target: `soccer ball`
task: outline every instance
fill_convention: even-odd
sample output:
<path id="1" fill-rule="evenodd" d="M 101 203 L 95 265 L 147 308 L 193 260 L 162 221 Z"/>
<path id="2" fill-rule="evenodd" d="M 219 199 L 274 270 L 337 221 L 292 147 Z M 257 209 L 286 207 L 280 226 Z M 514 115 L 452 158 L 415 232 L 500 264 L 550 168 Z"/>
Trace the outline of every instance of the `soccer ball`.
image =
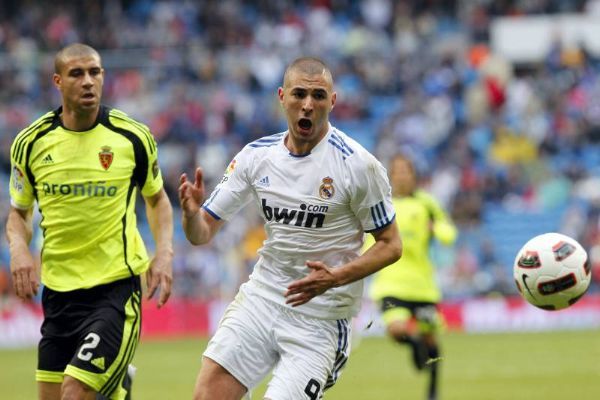
<path id="1" fill-rule="evenodd" d="M 545 233 L 529 240 L 520 250 L 516 256 L 513 269 L 514 277 L 518 289 L 522 296 L 531 304 L 545 310 L 558 310 L 566 308 L 572 305 L 580 299 L 589 287 L 591 280 L 591 270 L 586 251 L 577 241 L 565 235 L 557 233 Z"/>

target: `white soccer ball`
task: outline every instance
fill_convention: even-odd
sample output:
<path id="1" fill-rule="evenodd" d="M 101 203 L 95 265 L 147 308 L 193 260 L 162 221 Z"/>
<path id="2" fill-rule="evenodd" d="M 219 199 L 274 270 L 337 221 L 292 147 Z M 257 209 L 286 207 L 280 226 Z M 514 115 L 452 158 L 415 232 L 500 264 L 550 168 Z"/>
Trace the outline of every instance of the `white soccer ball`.
<path id="1" fill-rule="evenodd" d="M 522 296 L 531 304 L 545 310 L 558 310 L 566 308 L 572 305 L 580 299 L 589 287 L 591 280 L 591 269 L 586 251 L 576 240 L 565 235 L 557 233 L 545 233 L 530 239 L 520 250 L 516 256 L 513 269 L 515 282 Z"/>

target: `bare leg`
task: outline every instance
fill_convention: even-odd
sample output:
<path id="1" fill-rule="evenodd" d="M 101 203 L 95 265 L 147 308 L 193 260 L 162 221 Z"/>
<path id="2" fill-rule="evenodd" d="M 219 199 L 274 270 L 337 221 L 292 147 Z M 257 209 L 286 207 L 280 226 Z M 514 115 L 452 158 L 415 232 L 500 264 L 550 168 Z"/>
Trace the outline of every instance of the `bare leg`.
<path id="1" fill-rule="evenodd" d="M 61 383 L 38 382 L 38 396 L 39 400 L 60 400 L 61 387 Z"/>
<path id="2" fill-rule="evenodd" d="M 61 388 L 61 400 L 95 400 L 96 392 L 84 383 L 66 374 Z"/>
<path id="3" fill-rule="evenodd" d="M 409 345 L 412 351 L 412 356 L 414 365 L 417 370 L 422 370 L 425 366 L 428 356 L 425 344 L 419 335 L 411 333 L 407 323 L 397 321 L 393 321 L 387 326 L 388 334 L 399 343 Z"/>
<path id="4" fill-rule="evenodd" d="M 247 391 L 247 388 L 234 377 L 223 367 L 207 357 L 203 357 L 202 365 L 197 380 L 194 392 L 194 400 L 241 400 Z"/>

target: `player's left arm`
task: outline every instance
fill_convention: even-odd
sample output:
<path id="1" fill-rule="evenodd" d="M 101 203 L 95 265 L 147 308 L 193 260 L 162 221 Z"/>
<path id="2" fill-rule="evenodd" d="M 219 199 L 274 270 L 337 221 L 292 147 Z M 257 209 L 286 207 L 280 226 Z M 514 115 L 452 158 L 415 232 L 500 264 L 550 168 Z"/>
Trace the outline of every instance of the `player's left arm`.
<path id="1" fill-rule="evenodd" d="M 156 248 L 155 254 L 151 261 L 147 274 L 148 298 L 151 298 L 160 286 L 160 293 L 157 305 L 159 308 L 166 303 L 171 293 L 172 284 L 173 236 L 173 213 L 171 204 L 163 187 L 155 194 L 144 198 L 146 205 L 146 211 L 150 228 L 155 242 Z"/>
<path id="2" fill-rule="evenodd" d="M 432 218 L 432 224 L 431 229 L 434 237 L 441 243 L 448 246 L 454 243 L 458 235 L 458 231 L 452 220 L 439 203 L 439 202 L 432 197 L 428 197 L 428 205 Z"/>
<path id="3" fill-rule="evenodd" d="M 138 123 L 133 123 L 133 130 L 139 137 L 144 149 L 143 155 L 145 159 L 143 165 L 147 168 L 140 168 L 141 174 L 136 176 L 145 203 L 146 213 L 150 228 L 155 244 L 155 253 L 146 272 L 147 297 L 151 298 L 158 289 L 159 295 L 157 304 L 158 308 L 162 307 L 167 301 L 171 293 L 172 283 L 173 237 L 173 210 L 169 199 L 164 189 L 162 175 L 158 162 L 158 148 L 153 136 L 145 125 Z"/>
<path id="4" fill-rule="evenodd" d="M 368 250 L 359 257 L 348 263 L 333 269 L 321 261 L 307 261 L 306 266 L 311 269 L 309 275 L 290 284 L 286 293 L 287 303 L 295 307 L 306 303 L 331 288 L 346 285 L 364 278 L 395 262 L 402 256 L 402 243 L 398 229 L 394 220 L 382 229 L 371 233 L 376 241 Z"/>

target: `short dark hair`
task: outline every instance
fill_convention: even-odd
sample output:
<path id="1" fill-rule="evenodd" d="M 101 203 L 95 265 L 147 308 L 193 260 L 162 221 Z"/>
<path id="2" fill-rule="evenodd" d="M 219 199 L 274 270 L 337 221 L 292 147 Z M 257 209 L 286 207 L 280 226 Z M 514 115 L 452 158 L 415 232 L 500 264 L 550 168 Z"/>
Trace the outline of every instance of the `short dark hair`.
<path id="1" fill-rule="evenodd" d="M 325 74 L 330 81 L 333 82 L 333 80 L 331 72 L 327 65 L 320 59 L 315 57 L 305 56 L 296 59 L 289 64 L 285 71 L 283 80 L 284 87 L 289 78 L 290 73 L 294 71 L 298 71 L 306 74 L 313 75 Z"/>
<path id="2" fill-rule="evenodd" d="M 66 59 L 72 57 L 77 57 L 96 56 L 100 59 L 99 53 L 92 47 L 88 45 L 80 43 L 74 43 L 63 48 L 56 54 L 54 63 L 55 69 L 55 73 L 60 74 L 61 71 Z"/>

